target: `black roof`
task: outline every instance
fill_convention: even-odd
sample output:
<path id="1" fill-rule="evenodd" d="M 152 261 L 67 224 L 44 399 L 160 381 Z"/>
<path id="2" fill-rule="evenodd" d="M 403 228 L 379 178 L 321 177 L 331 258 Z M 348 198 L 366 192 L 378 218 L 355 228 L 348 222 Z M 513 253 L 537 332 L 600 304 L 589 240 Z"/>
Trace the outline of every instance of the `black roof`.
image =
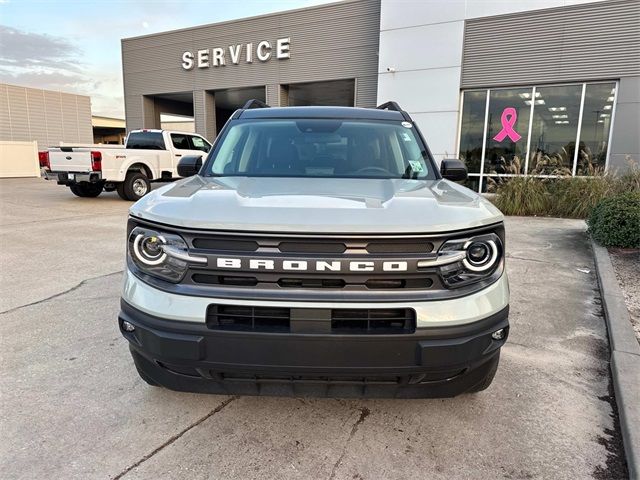
<path id="1" fill-rule="evenodd" d="M 319 106 L 302 106 L 298 107 L 284 107 L 252 108 L 238 111 L 241 112 L 234 118 L 251 119 L 276 118 L 309 118 L 354 119 L 387 120 L 401 121 L 406 119 L 401 111 L 386 110 L 371 108 L 341 107 Z"/>

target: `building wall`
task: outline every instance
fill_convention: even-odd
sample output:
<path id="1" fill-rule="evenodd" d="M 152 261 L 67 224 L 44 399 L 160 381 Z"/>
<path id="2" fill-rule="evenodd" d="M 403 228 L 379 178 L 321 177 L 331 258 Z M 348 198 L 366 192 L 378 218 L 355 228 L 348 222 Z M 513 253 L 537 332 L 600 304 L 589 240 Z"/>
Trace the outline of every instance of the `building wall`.
<path id="1" fill-rule="evenodd" d="M 33 141 L 0 141 L 0 178 L 33 177 L 39 176 L 40 172 L 37 154 L 38 150 L 37 142 Z"/>
<path id="2" fill-rule="evenodd" d="M 380 13 L 379 0 L 348 0 L 343 2 L 255 17 L 123 40 L 122 51 L 127 129 L 153 127 L 157 119 L 152 96 L 180 92 L 193 92 L 193 111 L 197 133 L 210 137 L 214 125 L 214 97 L 209 91 L 231 88 L 265 86 L 267 101 L 285 105 L 286 97 L 279 86 L 293 83 L 316 82 L 340 79 L 356 79 L 355 102 L 357 106 L 375 107 L 378 78 L 377 65 Z M 230 64 L 227 51 L 227 65 L 218 67 L 182 69 L 182 52 L 217 47 L 226 48 L 230 45 L 254 43 L 265 40 L 275 43 L 276 39 L 290 37 L 290 59 L 272 59 L 262 63 L 254 56 L 253 63 Z"/>
<path id="3" fill-rule="evenodd" d="M 70 143 L 93 143 L 93 136 L 91 117 L 91 104 L 90 97 L 60 92 L 29 88 L 5 84 L 0 84 L 0 141 L 37 141 L 40 148 L 65 142 Z"/>
<path id="4" fill-rule="evenodd" d="M 542 9 L 588 3 L 592 0 L 482 0 L 424 0 L 417 2 L 410 0 L 381 0 L 380 48 L 378 74 L 378 102 L 395 100 L 410 113 L 418 123 L 437 159 L 456 155 L 460 104 L 460 94 L 465 36 L 465 21 L 470 19 L 519 12 Z M 497 46 L 503 45 L 503 38 L 507 32 L 501 25 L 491 31 L 491 42 Z M 493 58 L 494 66 L 500 66 L 499 58 Z M 516 45 L 526 37 L 516 37 Z M 495 81 L 500 81 L 500 76 L 494 75 Z M 393 68 L 396 72 L 389 72 L 387 68 Z M 491 67 L 486 73 L 493 74 Z"/>

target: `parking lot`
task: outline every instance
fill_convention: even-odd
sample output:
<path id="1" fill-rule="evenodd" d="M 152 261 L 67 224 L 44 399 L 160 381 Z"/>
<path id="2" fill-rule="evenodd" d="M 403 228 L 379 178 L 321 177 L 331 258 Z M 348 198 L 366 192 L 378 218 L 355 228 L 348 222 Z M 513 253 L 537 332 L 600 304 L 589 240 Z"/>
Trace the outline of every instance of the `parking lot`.
<path id="1" fill-rule="evenodd" d="M 0 301 L 2 438 L 0 452 L 3 478 L 243 478 L 385 479 L 392 478 L 511 478 L 623 478 L 624 461 L 610 395 L 608 344 L 589 244 L 582 221 L 538 218 L 507 218 L 507 266 L 511 284 L 511 333 L 492 387 L 480 394 L 433 400 L 359 400 L 213 396 L 177 393 L 147 386 L 136 373 L 116 323 L 124 258 L 126 215 L 130 204 L 107 192 L 96 199 L 78 199 L 65 188 L 37 179 L 0 180 L 0 233 L 1 296 Z"/>

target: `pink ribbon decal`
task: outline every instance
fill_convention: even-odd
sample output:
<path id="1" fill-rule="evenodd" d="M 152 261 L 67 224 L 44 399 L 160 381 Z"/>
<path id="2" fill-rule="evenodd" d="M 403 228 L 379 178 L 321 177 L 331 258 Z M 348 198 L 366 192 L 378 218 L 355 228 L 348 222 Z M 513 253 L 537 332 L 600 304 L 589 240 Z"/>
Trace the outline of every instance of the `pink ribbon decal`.
<path id="1" fill-rule="evenodd" d="M 502 130 L 496 135 L 493 139 L 499 142 L 503 141 L 507 136 L 514 142 L 516 142 L 522 138 L 513 128 L 517 120 L 517 112 L 515 108 L 511 107 L 508 107 L 503 110 L 501 117 Z"/>

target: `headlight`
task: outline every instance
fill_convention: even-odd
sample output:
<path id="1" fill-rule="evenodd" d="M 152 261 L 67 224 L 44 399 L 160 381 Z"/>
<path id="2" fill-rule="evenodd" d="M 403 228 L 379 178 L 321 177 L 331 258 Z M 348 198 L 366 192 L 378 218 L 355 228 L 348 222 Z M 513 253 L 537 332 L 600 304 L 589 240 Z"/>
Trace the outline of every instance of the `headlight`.
<path id="1" fill-rule="evenodd" d="M 440 266 L 439 270 L 444 283 L 449 287 L 459 287 L 482 280 L 492 275 L 500 265 L 503 253 L 502 242 L 496 234 L 491 233 L 470 238 L 450 240 L 445 242 L 439 250 L 438 255 L 442 258 L 450 258 L 456 260 Z"/>
<path id="2" fill-rule="evenodd" d="M 130 233 L 128 241 L 128 252 L 129 256 L 136 266 L 143 272 L 161 279 L 176 283 L 183 279 L 190 263 L 207 263 L 206 257 L 199 257 L 190 255 L 185 241 L 178 235 L 160 232 L 151 229 L 136 227 Z"/>

